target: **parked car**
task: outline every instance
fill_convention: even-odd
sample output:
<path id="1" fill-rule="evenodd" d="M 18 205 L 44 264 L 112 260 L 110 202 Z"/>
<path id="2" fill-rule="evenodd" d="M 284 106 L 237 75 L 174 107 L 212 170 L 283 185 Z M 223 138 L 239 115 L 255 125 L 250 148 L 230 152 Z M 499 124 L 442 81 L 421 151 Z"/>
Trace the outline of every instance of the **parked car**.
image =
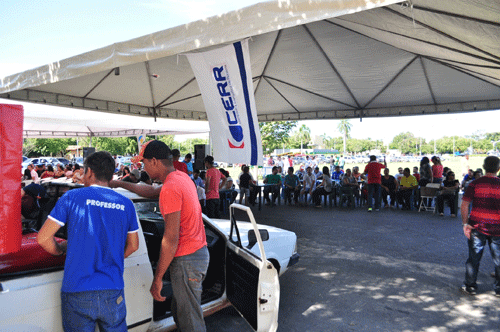
<path id="1" fill-rule="evenodd" d="M 62 158 L 55 158 L 64 166 L 68 165 L 71 162 L 68 159 L 64 158 L 60 157 Z"/>
<path id="2" fill-rule="evenodd" d="M 292 232 L 256 223 L 250 208 L 240 205 L 232 204 L 230 220 L 213 219 L 203 216 L 210 261 L 206 277 L 203 283 L 202 308 L 206 316 L 230 305 L 235 307 L 255 331 L 276 331 L 280 296 L 278 274 L 282 274 L 299 259 L 296 249 L 296 235 Z M 51 256 L 35 243 L 36 230 L 23 234 L 23 249 L 18 253 L 0 256 L 0 331 L 62 331 L 60 293 L 64 266 L 64 257 Z M 122 189 L 114 189 L 134 201 L 140 223 L 139 235 L 140 241 L 139 249 L 125 260 L 124 276 L 127 311 L 127 324 L 130 331 L 167 331 L 175 328 L 171 310 L 172 290 L 168 272 L 164 278 L 162 293 L 168 299 L 164 302 L 155 302 L 151 296 L 149 290 L 158 261 L 164 226 L 157 200 L 144 198 Z M 247 221 L 234 218 L 234 210 L 245 213 Z M 66 238 L 62 228 L 56 235 L 61 239 Z M 55 197 L 47 207 L 45 213 L 55 204 Z M 25 304 L 29 298 L 29 311 Z"/>

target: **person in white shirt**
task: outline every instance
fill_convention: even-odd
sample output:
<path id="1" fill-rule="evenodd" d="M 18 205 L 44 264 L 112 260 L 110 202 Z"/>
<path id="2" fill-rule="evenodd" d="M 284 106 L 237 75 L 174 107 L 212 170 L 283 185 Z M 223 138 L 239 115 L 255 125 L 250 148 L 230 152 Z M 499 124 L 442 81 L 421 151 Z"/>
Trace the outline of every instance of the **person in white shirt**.
<path id="1" fill-rule="evenodd" d="M 401 179 L 404 175 L 403 168 L 399 167 L 398 169 L 398 173 L 394 175 L 395 179 L 400 183 Z"/>
<path id="2" fill-rule="evenodd" d="M 312 170 L 312 163 L 313 165 L 312 161 L 309 156 L 306 156 L 306 160 L 305 164 L 306 170 L 309 167 L 311 167 Z"/>
<path id="3" fill-rule="evenodd" d="M 320 168 L 316 166 L 313 173 L 315 175 L 316 179 L 317 180 L 321 180 L 323 176 L 323 173 L 318 169 Z"/>
<path id="4" fill-rule="evenodd" d="M 33 164 L 29 164 L 27 168 L 30 172 L 32 181 L 37 184 L 41 181 L 40 180 L 38 174 L 35 169 L 34 165 Z"/>
<path id="5" fill-rule="evenodd" d="M 303 185 L 302 189 L 300 193 L 300 197 L 304 197 L 302 199 L 307 206 L 307 200 L 306 198 L 308 194 L 310 198 L 316 186 L 316 176 L 312 173 L 312 169 L 311 167 L 307 167 L 307 172 L 304 176 L 303 181 Z"/>

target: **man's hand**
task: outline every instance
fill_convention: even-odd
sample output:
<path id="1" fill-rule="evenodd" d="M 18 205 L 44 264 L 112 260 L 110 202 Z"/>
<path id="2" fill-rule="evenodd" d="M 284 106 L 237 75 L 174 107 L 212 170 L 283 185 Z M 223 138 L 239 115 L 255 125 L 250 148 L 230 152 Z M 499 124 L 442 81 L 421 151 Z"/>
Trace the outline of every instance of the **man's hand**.
<path id="1" fill-rule="evenodd" d="M 166 299 L 166 297 L 161 296 L 161 292 L 163 285 L 162 279 L 154 279 L 150 289 L 150 292 L 155 300 L 160 302 L 164 302 Z"/>
<path id="2" fill-rule="evenodd" d="M 468 224 L 464 224 L 463 226 L 463 230 L 466 237 L 470 240 L 471 234 L 471 230 L 472 232 L 473 228 L 472 226 Z"/>

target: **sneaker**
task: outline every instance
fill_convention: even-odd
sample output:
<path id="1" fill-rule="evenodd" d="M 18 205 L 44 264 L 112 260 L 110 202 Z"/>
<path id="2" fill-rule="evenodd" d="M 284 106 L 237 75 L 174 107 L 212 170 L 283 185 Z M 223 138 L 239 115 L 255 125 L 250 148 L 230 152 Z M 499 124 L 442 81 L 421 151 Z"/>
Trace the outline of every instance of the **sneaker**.
<path id="1" fill-rule="evenodd" d="M 451 214 L 451 216 L 449 217 L 455 218 L 457 216 L 455 214 Z"/>
<path id="2" fill-rule="evenodd" d="M 317 208 L 321 208 L 323 206 L 319 205 L 314 206 Z"/>
<path id="3" fill-rule="evenodd" d="M 376 212 L 380 211 L 380 209 L 376 208 L 378 209 L 375 209 Z"/>
<path id="4" fill-rule="evenodd" d="M 462 285 L 460 289 L 463 293 L 470 295 L 476 295 L 477 293 L 477 286 L 472 286 Z"/>
<path id="5" fill-rule="evenodd" d="M 444 216 L 444 213 L 441 213 L 438 215 L 443 216 Z"/>
<path id="6" fill-rule="evenodd" d="M 368 208 L 368 212 L 372 212 L 372 208 L 370 208 L 372 207 Z"/>

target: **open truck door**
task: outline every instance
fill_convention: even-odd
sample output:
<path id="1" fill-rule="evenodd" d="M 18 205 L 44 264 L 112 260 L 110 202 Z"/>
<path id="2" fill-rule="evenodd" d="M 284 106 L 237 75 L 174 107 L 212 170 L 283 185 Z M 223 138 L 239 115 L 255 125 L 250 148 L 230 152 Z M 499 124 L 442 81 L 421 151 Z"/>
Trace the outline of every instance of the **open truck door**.
<path id="1" fill-rule="evenodd" d="M 226 287 L 227 297 L 232 304 L 236 309 L 252 327 L 256 331 L 269 331 L 273 332 L 277 330 L 280 292 L 278 273 L 273 264 L 266 259 L 262 237 L 250 208 L 239 204 L 232 204 L 230 208 L 231 229 L 226 249 Z M 260 249 L 261 257 L 255 255 L 242 245 L 242 243 L 234 215 L 234 208 L 247 212 L 254 231 L 255 236 Z"/>

